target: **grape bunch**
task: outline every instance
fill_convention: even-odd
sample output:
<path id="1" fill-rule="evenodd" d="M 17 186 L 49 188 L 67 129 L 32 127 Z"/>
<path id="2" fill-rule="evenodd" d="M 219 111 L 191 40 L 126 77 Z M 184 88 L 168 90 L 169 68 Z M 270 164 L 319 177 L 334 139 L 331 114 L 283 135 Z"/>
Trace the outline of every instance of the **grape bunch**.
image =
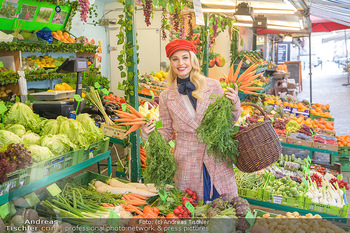
<path id="1" fill-rule="evenodd" d="M 85 22 L 86 24 L 89 12 L 90 4 L 89 0 L 78 0 L 78 2 L 81 8 L 81 14 L 80 12 L 81 21 Z"/>
<path id="2" fill-rule="evenodd" d="M 145 17 L 145 22 L 147 26 L 151 25 L 150 18 L 151 20 L 152 11 L 153 7 L 152 2 L 152 0 L 145 0 L 145 5 L 143 4 L 142 3 L 143 7 L 143 13 Z"/>
<path id="3" fill-rule="evenodd" d="M 251 124 L 254 124 L 258 122 L 258 120 L 262 117 L 259 117 L 259 116 L 255 114 L 251 116 L 246 118 L 247 122 Z"/>
<path id="4" fill-rule="evenodd" d="M 279 119 L 276 119 L 273 123 L 273 127 L 277 129 L 283 130 L 286 129 L 286 124 L 283 120 Z"/>
<path id="5" fill-rule="evenodd" d="M 304 123 L 298 131 L 300 133 L 302 133 L 306 135 L 311 136 L 312 134 L 311 128 L 307 125 L 305 124 Z"/>
<path id="6" fill-rule="evenodd" d="M 166 29 L 167 17 L 167 11 L 165 7 L 162 7 L 162 21 L 161 28 L 162 38 L 164 41 L 167 37 L 165 30 Z"/>

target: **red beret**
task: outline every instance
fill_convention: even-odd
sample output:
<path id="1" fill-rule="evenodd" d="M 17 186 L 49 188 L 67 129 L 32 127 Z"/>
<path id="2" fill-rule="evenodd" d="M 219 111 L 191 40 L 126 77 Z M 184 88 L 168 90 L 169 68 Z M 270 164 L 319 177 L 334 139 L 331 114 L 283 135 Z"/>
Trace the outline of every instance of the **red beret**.
<path id="1" fill-rule="evenodd" d="M 182 39 L 177 39 L 167 44 L 165 48 L 166 50 L 166 54 L 169 59 L 173 53 L 179 50 L 188 50 L 193 52 L 196 53 L 196 48 L 192 42 Z"/>

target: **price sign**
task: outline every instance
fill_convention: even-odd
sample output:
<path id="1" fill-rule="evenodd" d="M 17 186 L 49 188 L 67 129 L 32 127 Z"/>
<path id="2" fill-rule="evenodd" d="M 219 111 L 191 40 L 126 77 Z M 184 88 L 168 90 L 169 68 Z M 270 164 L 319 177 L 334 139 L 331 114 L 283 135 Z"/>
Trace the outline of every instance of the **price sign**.
<path id="1" fill-rule="evenodd" d="M 2 101 L 0 104 L 0 112 L 2 119 L 2 123 L 4 123 L 4 113 L 8 110 L 4 103 Z"/>
<path id="2" fill-rule="evenodd" d="M 81 96 L 78 94 L 74 94 L 74 97 L 77 102 L 76 113 L 76 115 L 78 115 L 78 111 L 80 103 L 82 100 Z"/>
<path id="3" fill-rule="evenodd" d="M 0 206 L 0 217 L 4 219 L 8 214 L 9 212 L 9 208 L 8 203 L 3 204 L 5 205 Z"/>
<path id="4" fill-rule="evenodd" d="M 248 211 L 245 217 L 245 218 L 251 227 L 253 226 L 255 222 L 255 218 L 253 214 L 249 211 Z"/>
<path id="5" fill-rule="evenodd" d="M 105 88 L 103 88 L 102 91 L 106 96 L 107 101 L 109 101 L 108 96 L 109 95 L 109 91 Z"/>
<path id="6" fill-rule="evenodd" d="M 277 196 L 273 195 L 273 199 L 274 203 L 281 204 L 283 197 L 281 196 Z"/>
<path id="7" fill-rule="evenodd" d="M 61 64 L 62 63 L 58 61 L 54 61 L 54 65 L 57 67 L 59 67 Z"/>
<path id="8" fill-rule="evenodd" d="M 166 203 L 167 194 L 164 189 L 163 189 L 158 192 L 158 193 L 160 197 L 164 204 Z"/>
<path id="9" fill-rule="evenodd" d="M 96 89 L 100 89 L 100 85 L 97 81 L 96 83 L 95 81 L 94 86 Z"/>
<path id="10" fill-rule="evenodd" d="M 152 102 L 154 98 L 154 93 L 151 89 L 150 91 L 152 98 Z"/>
<path id="11" fill-rule="evenodd" d="M 160 120 L 156 122 L 155 128 L 157 129 L 163 126 L 162 123 L 162 121 Z"/>
<path id="12" fill-rule="evenodd" d="M 25 200 L 28 202 L 29 206 L 33 207 L 37 205 L 40 201 L 40 200 L 37 195 L 33 192 L 24 196 Z"/>
<path id="13" fill-rule="evenodd" d="M 3 68 L 4 66 L 2 61 L 0 61 L 0 68 Z"/>
<path id="14" fill-rule="evenodd" d="M 192 218 L 194 218 L 194 206 L 188 201 L 185 203 L 185 207 L 192 213 Z"/>
<path id="15" fill-rule="evenodd" d="M 53 184 L 47 187 L 47 189 L 52 196 L 56 196 L 61 193 L 61 189 L 58 187 L 56 183 Z"/>
<path id="16" fill-rule="evenodd" d="M 126 112 L 127 108 L 127 107 L 126 103 L 123 103 L 122 105 L 121 103 L 122 111 Z"/>
<path id="17" fill-rule="evenodd" d="M 112 211 L 110 211 L 108 222 L 109 225 L 115 228 L 118 228 L 119 224 L 119 215 Z"/>
<path id="18" fill-rule="evenodd" d="M 169 144 L 171 148 L 174 148 L 175 144 L 174 141 L 170 140 L 172 141 L 169 141 L 168 145 Z"/>

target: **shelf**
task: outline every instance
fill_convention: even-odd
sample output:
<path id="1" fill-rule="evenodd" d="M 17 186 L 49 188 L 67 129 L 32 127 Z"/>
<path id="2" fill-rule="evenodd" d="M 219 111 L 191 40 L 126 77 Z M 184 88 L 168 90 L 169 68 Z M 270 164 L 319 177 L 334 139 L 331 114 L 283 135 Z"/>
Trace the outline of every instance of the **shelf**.
<path id="1" fill-rule="evenodd" d="M 298 145 L 292 144 L 281 142 L 281 145 L 287 147 L 295 148 L 298 149 L 309 150 L 311 152 L 317 152 L 329 154 L 333 155 L 337 155 L 338 153 L 338 151 L 333 151 L 322 149 L 315 148 L 309 147 Z M 310 158 L 312 158 L 311 156 Z"/>
<path id="2" fill-rule="evenodd" d="M 308 214 L 309 213 L 314 214 L 312 215 L 318 214 L 324 218 L 328 220 L 333 221 L 345 223 L 347 223 L 347 218 L 331 215 L 325 213 L 317 212 L 309 210 L 299 208 L 283 205 L 281 205 L 274 203 L 265 202 L 252 199 L 243 197 L 241 198 L 245 198 L 249 203 L 249 204 L 259 206 L 288 212 L 292 212 L 297 211 L 299 214 L 304 215 Z"/>
<path id="3" fill-rule="evenodd" d="M 0 206 L 8 202 L 23 196 L 36 190 L 57 181 L 63 178 L 83 169 L 101 161 L 108 158 L 108 176 L 112 176 L 112 169 L 111 162 L 110 151 L 107 151 L 83 162 L 67 168 L 51 175 L 17 189 L 1 196 L 0 197 Z"/>

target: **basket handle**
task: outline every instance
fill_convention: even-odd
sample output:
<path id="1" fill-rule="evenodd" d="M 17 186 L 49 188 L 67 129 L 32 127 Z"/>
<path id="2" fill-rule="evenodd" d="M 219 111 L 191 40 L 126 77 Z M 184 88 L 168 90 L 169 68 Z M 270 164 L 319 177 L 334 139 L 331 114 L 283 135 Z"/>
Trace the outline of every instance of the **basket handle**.
<path id="1" fill-rule="evenodd" d="M 264 120 L 270 120 L 265 112 L 262 108 L 255 104 L 251 103 L 241 103 L 241 106 L 251 106 L 258 109 L 263 115 L 264 116 Z"/>

